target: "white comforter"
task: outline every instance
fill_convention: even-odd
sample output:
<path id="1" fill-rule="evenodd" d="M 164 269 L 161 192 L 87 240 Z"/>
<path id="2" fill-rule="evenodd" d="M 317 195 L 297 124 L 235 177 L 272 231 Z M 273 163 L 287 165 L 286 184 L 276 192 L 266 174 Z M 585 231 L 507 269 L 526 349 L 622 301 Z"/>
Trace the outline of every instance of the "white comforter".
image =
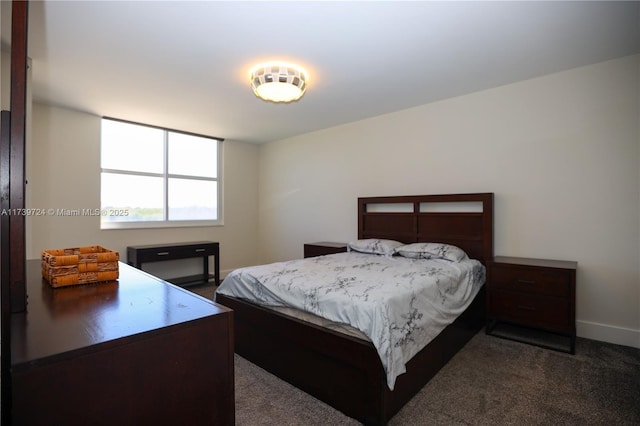
<path id="1" fill-rule="evenodd" d="M 446 260 L 413 259 L 350 252 L 238 269 L 229 274 L 219 287 L 217 293 L 249 300 L 262 305 L 290 307 L 309 312 L 324 318 L 353 326 L 370 338 L 378 352 L 387 375 L 388 387 L 393 390 L 397 376 L 405 372 L 405 364 L 468 307 L 485 281 L 485 267 L 477 260 L 465 260 L 457 263 Z"/>

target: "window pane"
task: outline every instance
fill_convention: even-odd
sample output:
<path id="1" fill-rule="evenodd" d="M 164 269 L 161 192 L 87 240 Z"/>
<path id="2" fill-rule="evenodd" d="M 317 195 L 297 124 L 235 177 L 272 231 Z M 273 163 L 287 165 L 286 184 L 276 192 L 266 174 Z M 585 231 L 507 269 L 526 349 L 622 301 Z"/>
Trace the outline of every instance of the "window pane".
<path id="1" fill-rule="evenodd" d="M 208 138 L 179 133 L 169 132 L 169 145 L 168 149 L 169 153 L 169 161 L 168 170 L 169 174 L 173 174 L 206 177 L 214 178 L 217 177 L 217 140 Z"/>
<path id="2" fill-rule="evenodd" d="M 218 220 L 217 192 L 217 182 L 213 181 L 205 181 L 186 179 L 170 178 L 168 185 L 169 220 Z"/>
<path id="3" fill-rule="evenodd" d="M 163 220 L 163 178 L 121 174 L 103 173 L 101 175 L 101 190 L 102 222 L 109 222 L 159 221 Z"/>
<path id="4" fill-rule="evenodd" d="M 101 150 L 101 168 L 154 173 L 163 173 L 164 130 L 111 120 L 102 119 Z"/>

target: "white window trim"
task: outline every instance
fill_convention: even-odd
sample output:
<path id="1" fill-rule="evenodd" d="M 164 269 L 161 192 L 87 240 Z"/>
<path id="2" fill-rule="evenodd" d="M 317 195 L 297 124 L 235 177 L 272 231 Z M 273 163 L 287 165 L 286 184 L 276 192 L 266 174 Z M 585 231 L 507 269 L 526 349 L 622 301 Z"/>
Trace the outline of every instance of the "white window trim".
<path id="1" fill-rule="evenodd" d="M 100 168 L 100 173 L 104 172 L 131 175 L 162 177 L 164 181 L 164 208 L 165 218 L 159 221 L 114 222 L 104 222 L 100 221 L 100 230 L 106 230 L 129 229 L 147 229 L 170 228 L 193 227 L 201 227 L 224 226 L 224 213 L 223 202 L 224 198 L 223 187 L 223 171 L 224 139 L 216 137 L 140 123 L 109 117 L 102 117 L 102 119 L 117 121 L 137 125 L 160 129 L 166 132 L 172 132 L 185 134 L 212 139 L 217 141 L 217 178 L 211 178 L 195 176 L 179 175 L 168 174 L 168 157 L 166 153 L 168 133 L 165 133 L 164 150 L 164 168 L 163 173 L 153 173 L 107 169 Z M 166 219 L 168 212 L 168 199 L 166 195 L 167 191 L 168 179 L 171 177 L 212 181 L 217 181 L 218 185 L 217 201 L 218 203 L 218 220 L 170 220 Z"/>

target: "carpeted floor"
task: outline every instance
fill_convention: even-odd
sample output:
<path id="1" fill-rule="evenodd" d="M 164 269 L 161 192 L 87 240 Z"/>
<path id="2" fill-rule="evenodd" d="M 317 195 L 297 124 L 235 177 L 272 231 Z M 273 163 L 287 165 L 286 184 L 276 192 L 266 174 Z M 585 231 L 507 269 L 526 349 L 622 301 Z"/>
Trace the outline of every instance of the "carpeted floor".
<path id="1" fill-rule="evenodd" d="M 480 331 L 391 421 L 391 425 L 640 425 L 640 349 L 632 348 L 578 338 L 575 356 L 485 335 Z M 236 425 L 358 425 L 359 423 L 236 355 Z M 213 298 L 213 287 L 191 289 L 208 298 Z"/>

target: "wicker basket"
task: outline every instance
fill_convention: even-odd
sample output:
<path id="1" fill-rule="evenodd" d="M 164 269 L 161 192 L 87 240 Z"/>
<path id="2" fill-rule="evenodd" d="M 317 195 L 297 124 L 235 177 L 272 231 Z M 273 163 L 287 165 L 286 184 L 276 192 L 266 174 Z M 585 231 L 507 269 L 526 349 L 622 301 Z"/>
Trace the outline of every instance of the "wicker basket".
<path id="1" fill-rule="evenodd" d="M 42 275 L 52 287 L 57 287 L 111 281 L 118 279 L 119 275 L 118 265 L 119 253 L 99 246 L 88 246 L 84 247 L 46 250 L 42 251 Z"/>

